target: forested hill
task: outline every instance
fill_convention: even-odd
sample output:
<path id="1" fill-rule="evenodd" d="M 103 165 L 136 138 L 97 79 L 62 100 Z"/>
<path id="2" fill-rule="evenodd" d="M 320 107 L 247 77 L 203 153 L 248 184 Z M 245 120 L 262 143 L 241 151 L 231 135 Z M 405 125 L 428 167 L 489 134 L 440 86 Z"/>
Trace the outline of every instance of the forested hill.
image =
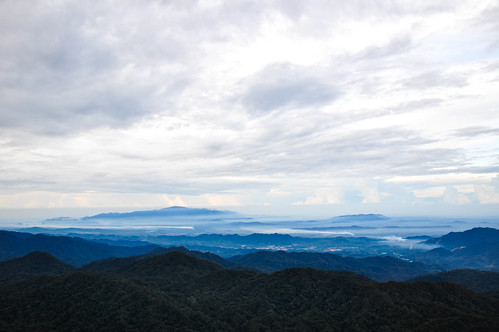
<path id="1" fill-rule="evenodd" d="M 24 330 L 134 330 L 145 331 L 184 330 L 294 330 L 298 331 L 355 330 L 388 330 L 392 331 L 455 330 L 457 326 L 461 331 L 493 330 L 499 326 L 499 300 L 479 294 L 453 283 L 439 283 L 419 282 L 412 284 L 395 282 L 381 283 L 350 272 L 336 272 L 305 268 L 288 269 L 270 274 L 226 269 L 219 265 L 178 252 L 171 252 L 161 255 L 144 257 L 124 263 L 106 272 L 73 272 L 58 276 L 42 276 L 16 282 L 0 283 L 0 331 Z"/>

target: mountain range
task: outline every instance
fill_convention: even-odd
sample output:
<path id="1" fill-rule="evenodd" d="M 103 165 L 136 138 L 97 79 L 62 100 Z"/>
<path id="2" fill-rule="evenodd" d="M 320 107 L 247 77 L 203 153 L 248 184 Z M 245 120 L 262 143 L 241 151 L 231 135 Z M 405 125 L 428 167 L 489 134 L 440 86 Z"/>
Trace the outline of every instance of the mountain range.
<path id="1" fill-rule="evenodd" d="M 467 268 L 499 271 L 499 230 L 492 228 L 475 228 L 462 232 L 452 232 L 441 237 L 427 240 L 424 243 L 437 244 L 442 246 L 425 252 L 416 253 L 415 259 L 429 264 L 438 265 L 444 270 Z"/>
<path id="2" fill-rule="evenodd" d="M 436 238 L 420 237 L 420 241 L 432 243 L 441 247 L 426 251 L 415 251 L 412 259 L 401 259 L 386 255 L 366 257 L 350 257 L 333 253 L 277 250 L 261 250 L 225 258 L 210 252 L 203 252 L 180 246 L 163 247 L 145 242 L 124 240 L 104 243 L 73 237 L 0 231 L 0 331 L 33 330 L 148 330 L 152 331 L 175 330 L 322 330 L 400 330 L 409 331 L 438 330 L 491 331 L 499 327 L 499 274 L 496 270 L 498 230 L 490 228 L 475 228 L 464 232 L 452 233 Z M 292 246 L 303 239 L 283 234 L 254 234 L 246 236 L 208 234 L 195 237 L 178 237 L 176 240 L 211 241 L 218 245 L 254 243 L 267 246 L 274 240 L 279 244 Z M 345 239 L 346 243 L 370 243 L 368 239 Z M 491 270 L 462 269 L 470 265 Z M 449 271 L 454 265 L 460 269 Z"/>
<path id="3" fill-rule="evenodd" d="M 70 264 L 78 266 L 97 260 L 112 257 L 121 257 L 138 255 L 146 253 L 159 247 L 151 244 L 141 246 L 130 247 L 120 246 L 114 246 L 107 244 L 90 241 L 78 238 L 63 236 L 50 236 L 42 234 L 34 234 L 17 232 L 5 231 L 0 230 L 0 261 L 22 256 L 34 251 L 46 251 L 63 261 Z"/>
<path id="4" fill-rule="evenodd" d="M 267 272 L 273 272 L 281 269 L 295 267 L 311 267 L 328 270 L 346 270 L 353 271 L 380 281 L 391 280 L 402 280 L 419 275 L 454 269 L 470 268 L 483 270 L 498 271 L 499 231 L 491 228 L 478 228 L 459 233 L 450 233 L 453 239 L 451 249 L 440 247 L 432 250 L 408 252 L 410 256 L 404 259 L 400 259 L 386 255 L 359 257 L 351 257 L 329 253 L 284 251 L 280 250 L 251 251 L 242 255 L 222 258 L 213 253 L 183 248 L 184 252 L 188 252 L 195 257 L 210 256 L 212 261 L 225 267 L 244 266 Z M 113 257 L 125 257 L 147 254 L 154 251 L 164 252 L 165 248 L 145 242 L 134 241 L 130 246 L 96 242 L 75 237 L 0 231 L 0 260 L 6 260 L 25 255 L 33 251 L 46 251 L 64 262 L 77 266 L 81 266 L 95 261 Z M 231 246 L 235 243 L 242 246 L 252 242 L 256 246 L 267 246 L 273 242 L 279 245 L 292 247 L 298 243 L 310 240 L 279 234 L 254 234 L 247 236 L 214 234 L 195 237 L 180 236 L 176 237 L 165 237 L 169 247 L 176 246 L 183 241 L 193 241 L 222 247 Z M 359 246 L 371 243 L 369 239 L 344 239 L 348 245 L 355 244 Z M 443 239 L 431 239 L 426 241 L 445 242 L 448 237 L 444 235 Z M 477 243 L 476 238 L 482 236 L 485 240 Z M 319 239 L 317 243 L 330 240 Z M 126 244 L 126 240 L 118 243 Z M 339 238 L 333 241 L 343 241 Z M 218 247 L 206 247 L 213 249 Z"/>

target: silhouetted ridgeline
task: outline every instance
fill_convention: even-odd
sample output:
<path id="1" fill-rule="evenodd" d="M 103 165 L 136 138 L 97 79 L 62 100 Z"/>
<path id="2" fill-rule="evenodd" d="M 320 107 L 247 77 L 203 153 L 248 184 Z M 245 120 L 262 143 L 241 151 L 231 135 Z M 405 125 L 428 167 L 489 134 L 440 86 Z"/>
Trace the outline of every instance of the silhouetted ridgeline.
<path id="1" fill-rule="evenodd" d="M 89 263 L 96 260 L 112 257 L 123 257 L 144 254 L 159 247 L 155 245 L 151 245 L 138 247 L 129 247 L 113 246 L 106 244 L 89 241 L 78 238 L 59 236 L 49 236 L 41 234 L 34 234 L 4 231 L 0 231 L 0 260 L 6 260 L 17 257 L 23 256 L 33 251 L 45 251 L 67 263 L 78 266 Z"/>
<path id="2" fill-rule="evenodd" d="M 438 265 L 443 270 L 459 269 L 466 268 L 499 271 L 499 230 L 492 228 L 475 228 L 462 232 L 452 232 L 439 238 L 430 239 L 424 242 L 439 245 L 442 247 L 416 254 L 414 259 L 429 264 Z"/>
<path id="3" fill-rule="evenodd" d="M 230 270 L 216 264 L 175 251 L 157 255 L 147 255 L 134 259 L 115 259 L 120 261 L 127 260 L 124 264 L 116 264 L 105 272 L 72 272 L 59 276 L 40 276 L 21 281 L 0 284 L 0 331 L 26 330 L 138 330 L 142 331 L 187 330 L 294 330 L 298 331 L 353 330 L 389 330 L 393 331 L 430 330 L 460 330 L 464 331 L 493 330 L 499 326 L 499 302 L 493 298 L 481 295 L 456 284 L 419 282 L 413 284 L 393 282 L 379 283 L 351 272 L 335 272 L 306 268 L 287 269 L 271 274 Z M 52 260 L 43 255 L 41 260 L 51 264 Z"/>

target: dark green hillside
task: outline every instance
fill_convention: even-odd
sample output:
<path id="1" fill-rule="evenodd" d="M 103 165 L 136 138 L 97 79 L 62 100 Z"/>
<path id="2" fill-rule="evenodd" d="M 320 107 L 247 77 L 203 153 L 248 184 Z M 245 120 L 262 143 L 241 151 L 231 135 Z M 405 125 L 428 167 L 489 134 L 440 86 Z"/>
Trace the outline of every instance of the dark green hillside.
<path id="1" fill-rule="evenodd" d="M 15 283 L 0 284 L 0 330 L 11 331 L 129 330 L 146 331 L 183 330 L 206 331 L 341 331 L 348 330 L 365 331 L 448 331 L 457 329 L 461 331 L 491 331 L 499 327 L 499 301 L 471 291 L 454 283 L 381 283 L 350 272 L 335 272 L 304 268 L 287 269 L 271 274 L 229 270 L 218 265 L 177 252 L 172 252 L 163 255 L 148 257 L 123 264 L 113 273 L 104 274 L 81 272 L 60 276 L 34 278 Z"/>
<path id="2" fill-rule="evenodd" d="M 421 284 L 411 285 L 393 282 L 381 284 L 349 272 L 334 272 L 298 268 L 280 271 L 270 275 L 263 275 L 231 290 L 225 298 L 228 302 L 217 311 L 223 314 L 222 320 L 231 322 L 233 326 L 244 326 L 249 329 L 304 330 L 324 331 L 331 330 L 387 330 L 394 331 L 421 330 L 437 330 L 460 325 L 465 331 L 481 327 L 487 328 L 493 326 L 499 322 L 498 314 L 493 311 L 499 309 L 499 303 L 473 293 L 462 287 L 450 284 L 437 285 L 429 284 Z M 494 316 L 492 320 L 486 312 Z"/>
<path id="3" fill-rule="evenodd" d="M 148 253 L 143 255 L 121 258 L 112 258 L 96 261 L 83 266 L 81 270 L 93 272 L 116 272 L 120 267 L 132 262 L 149 257 L 162 255 L 166 253 L 175 252 L 180 252 L 199 259 L 217 264 L 226 268 L 241 270 L 254 270 L 254 268 L 241 266 L 237 264 L 228 261 L 217 255 L 207 252 L 203 252 L 186 249 L 185 247 L 174 247 L 164 248 L 160 247 Z"/>
<path id="4" fill-rule="evenodd" d="M 120 278 L 88 273 L 79 272 L 58 277 L 43 277 L 32 279 L 16 284 L 0 287 L 0 331 L 123 331 L 127 330 L 144 331 L 161 331 L 177 329 L 201 331 L 206 325 L 224 329 L 224 325 L 220 325 L 199 313 L 194 312 L 185 305 L 178 306 L 177 300 L 164 293 L 159 292 L 152 288 L 145 288 L 134 283 Z"/>
<path id="5" fill-rule="evenodd" d="M 121 275 L 145 278 L 180 279 L 184 281 L 206 275 L 214 272 L 223 270 L 223 267 L 213 263 L 195 258 L 180 252 L 173 251 L 168 253 L 136 260 L 120 267 L 116 272 Z"/>
<path id="6" fill-rule="evenodd" d="M 460 269 L 458 270 L 446 271 L 433 274 L 419 276 L 409 279 L 408 282 L 426 281 L 433 282 L 442 282 L 451 281 L 465 286 L 468 288 L 478 292 L 491 292 L 499 293 L 499 272 L 481 271 L 469 269 Z"/>
<path id="7" fill-rule="evenodd" d="M 181 252 L 193 257 L 197 258 L 202 260 L 209 261 L 222 266 L 226 268 L 238 268 L 238 265 L 230 262 L 227 260 L 219 256 L 209 252 L 202 252 L 194 250 L 190 250 L 186 248 L 181 246 L 182 247 L 172 247 L 166 248 L 160 247 L 145 255 L 158 255 L 174 251 Z"/>
<path id="8" fill-rule="evenodd" d="M 62 262 L 46 252 L 32 252 L 25 256 L 0 263 L 0 282 L 25 279 L 33 276 L 46 274 L 49 275 L 57 275 L 71 272 L 77 269 L 73 266 Z"/>

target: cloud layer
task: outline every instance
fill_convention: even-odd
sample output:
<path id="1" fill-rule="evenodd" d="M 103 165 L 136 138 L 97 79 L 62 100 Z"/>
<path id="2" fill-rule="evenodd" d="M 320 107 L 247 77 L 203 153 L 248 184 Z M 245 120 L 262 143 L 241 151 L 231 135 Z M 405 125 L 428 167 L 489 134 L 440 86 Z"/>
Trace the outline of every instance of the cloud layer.
<path id="1" fill-rule="evenodd" d="M 342 205 L 362 209 L 366 206 L 381 212 L 403 214 L 406 207 L 432 206 L 433 211 L 449 211 L 458 206 L 499 206 L 497 179 L 499 172 L 499 26 L 496 19 L 499 6 L 496 1 L 428 1 L 417 2 L 401 1 L 367 4 L 363 1 L 271 1 L 257 4 L 252 1 L 206 1 L 32 2 L 7 0 L 0 3 L 0 105 L 0 204 L 1 208 L 192 205 L 273 207 L 284 213 L 291 207 Z"/>

